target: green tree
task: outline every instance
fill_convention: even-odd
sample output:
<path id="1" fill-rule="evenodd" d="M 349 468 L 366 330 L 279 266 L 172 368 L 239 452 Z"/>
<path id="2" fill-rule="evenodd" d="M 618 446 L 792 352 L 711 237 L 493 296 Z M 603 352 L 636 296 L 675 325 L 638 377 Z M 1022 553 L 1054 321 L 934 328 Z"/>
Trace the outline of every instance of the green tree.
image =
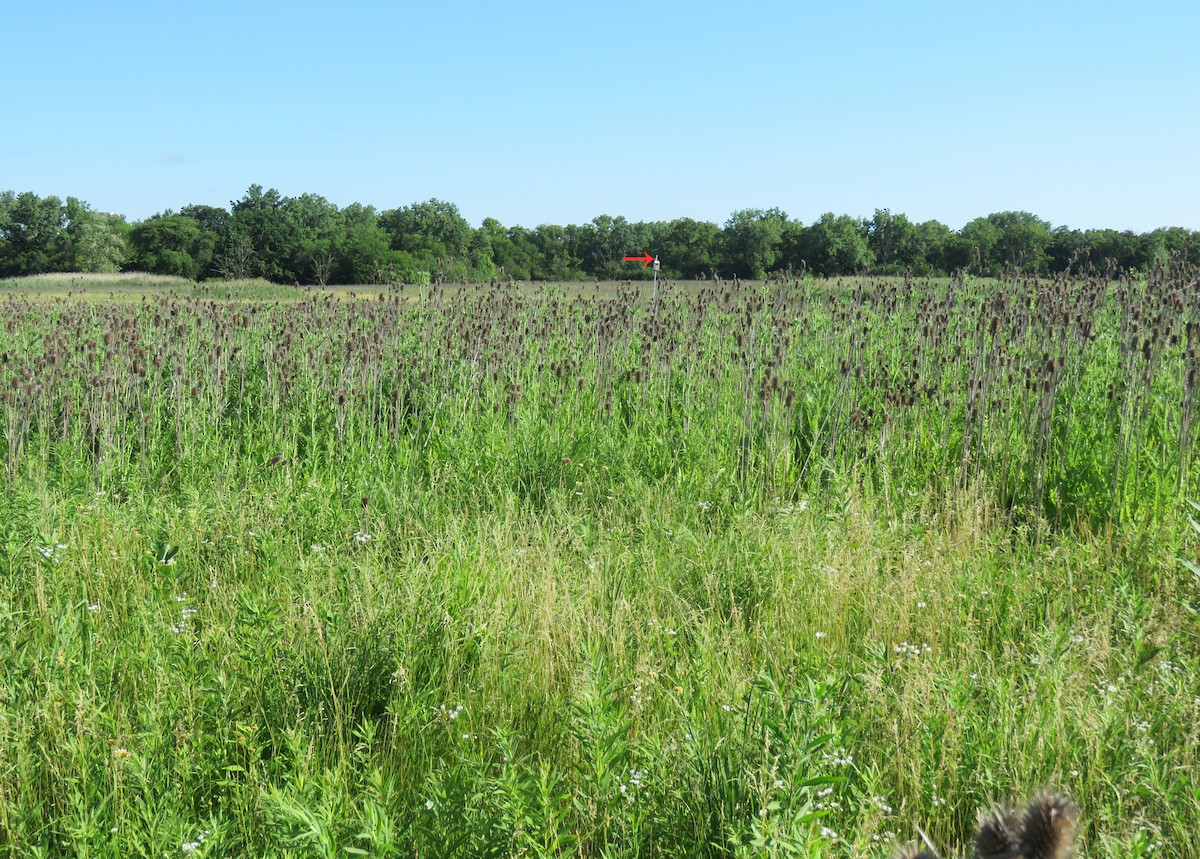
<path id="1" fill-rule="evenodd" d="M 721 237 L 721 261 L 722 273 L 754 279 L 761 279 L 782 267 L 782 243 L 784 228 L 788 221 L 787 214 L 776 208 L 766 210 L 746 209 L 734 212 L 723 226 Z"/>
<path id="2" fill-rule="evenodd" d="M 836 216 L 831 213 L 825 213 L 816 222 L 804 229 L 798 244 L 798 249 L 802 254 L 802 260 L 809 270 L 823 276 L 859 273 L 873 263 L 873 255 L 868 243 L 866 226 L 863 222 L 848 215 Z"/>
<path id="3" fill-rule="evenodd" d="M 903 214 L 895 214 L 886 209 L 876 209 L 871 220 L 867 222 L 867 243 L 874 257 L 874 265 L 881 271 L 887 273 L 900 273 L 915 268 L 924 261 L 918 249 L 916 226 Z"/>
<path id="4" fill-rule="evenodd" d="M 916 274 L 928 274 L 936 272 L 947 273 L 950 269 L 946 262 L 946 251 L 954 236 L 953 232 L 947 225 L 935 220 L 929 220 L 915 225 L 912 238 L 914 263 L 913 270 Z"/>
<path id="5" fill-rule="evenodd" d="M 492 280 L 497 277 L 498 271 L 494 258 L 489 235 L 481 226 L 478 230 L 473 230 L 467 253 L 470 267 L 476 278 L 482 281 Z"/>
<path id="6" fill-rule="evenodd" d="M 470 244 L 470 252 L 475 259 L 479 260 L 478 269 L 489 278 L 496 277 L 502 279 L 529 280 L 536 265 L 536 251 L 526 229 L 521 227 L 505 228 L 496 218 L 485 218 L 481 226 L 475 233 Z M 490 270 L 485 260 L 491 261 Z"/>
<path id="7" fill-rule="evenodd" d="M 1187 257 L 1193 262 L 1200 262 L 1194 254 L 1197 247 L 1196 234 L 1179 227 L 1166 227 L 1153 230 L 1144 236 L 1144 252 L 1145 260 L 1139 268 L 1143 270 L 1156 263 L 1165 262 L 1174 257 Z"/>
<path id="8" fill-rule="evenodd" d="M 198 224 L 205 241 L 211 244 L 212 250 L 207 256 L 207 260 L 202 271 L 197 274 L 197 279 L 212 277 L 219 277 L 224 274 L 219 264 L 221 255 L 229 244 L 231 217 L 231 213 L 226 209 L 203 204 L 191 204 L 179 209 L 179 215 L 191 218 Z"/>
<path id="9" fill-rule="evenodd" d="M 1007 268 L 1043 273 L 1047 271 L 1048 258 L 1046 252 L 1052 237 L 1051 224 L 1030 213 L 1021 211 L 1008 211 L 990 214 L 986 219 L 999 230 L 999 235 L 987 259 L 992 272 L 996 273 Z"/>
<path id="10" fill-rule="evenodd" d="M 228 231 L 231 215 L 229 211 L 223 208 L 202 204 L 193 204 L 182 207 L 177 214 L 191 218 L 196 221 L 202 231 L 218 238 L 224 235 Z"/>
<path id="11" fill-rule="evenodd" d="M 530 230 L 520 226 L 515 226 L 505 230 L 503 239 L 493 242 L 493 256 L 501 275 L 517 280 L 531 280 L 538 266 L 537 249 L 530 235 Z"/>
<path id="12" fill-rule="evenodd" d="M 67 246 L 64 208 L 59 198 L 52 196 L 41 198 L 31 192 L 15 195 L 11 192 L 4 192 L 0 197 L 0 277 L 22 276 L 61 270 Z"/>
<path id="13" fill-rule="evenodd" d="M 578 276 L 581 261 L 574 252 L 572 237 L 564 227 L 546 224 L 538 226 L 528 237 L 536 252 L 536 262 L 533 277 L 537 279 L 562 281 Z"/>
<path id="14" fill-rule="evenodd" d="M 284 199 L 276 189 L 264 191 L 261 185 L 250 186 L 244 198 L 232 204 L 229 228 L 219 259 L 219 264 L 226 277 L 237 279 L 249 276 L 260 276 L 272 281 L 283 283 L 296 280 L 291 263 L 299 255 L 298 238 L 293 224 L 286 218 Z"/>
<path id="15" fill-rule="evenodd" d="M 425 202 L 383 212 L 379 218 L 379 224 L 388 235 L 391 249 L 408 255 L 409 265 L 429 269 L 434 275 L 445 279 L 454 278 L 465 271 L 473 230 L 454 204 L 434 199 Z"/>
<path id="16" fill-rule="evenodd" d="M 62 266 L 64 270 L 92 273 L 110 273 L 119 271 L 129 253 L 127 241 L 130 228 L 119 215 L 92 211 L 88 204 L 73 197 L 68 197 L 64 209 L 65 224 L 63 232 L 64 240 Z"/>
<path id="17" fill-rule="evenodd" d="M 988 218 L 980 217 L 968 222 L 953 238 L 946 247 L 945 260 L 948 271 L 960 270 L 981 273 L 995 273 L 995 249 L 1000 240 L 1002 233 L 1001 229 Z"/>
<path id="18" fill-rule="evenodd" d="M 331 283 L 360 284 L 376 283 L 386 276 L 392 261 L 393 252 L 390 247 L 388 235 L 378 223 L 378 215 L 373 207 L 354 203 L 341 210 L 343 230 L 335 245 L 335 263 Z"/>
<path id="19" fill-rule="evenodd" d="M 337 250 L 346 232 L 345 219 L 336 206 L 320 195 L 304 194 L 298 197 L 284 199 L 282 208 L 291 238 L 291 257 L 286 261 L 288 273 L 295 282 L 314 283 L 324 286 L 328 284 L 336 269 Z"/>
<path id="20" fill-rule="evenodd" d="M 686 278 L 696 278 L 709 275 L 716 266 L 721 237 L 720 228 L 714 223 L 694 220 L 689 218 L 678 218 L 662 226 L 651 239 L 651 251 L 660 256 L 664 270 L 670 276 Z"/>
<path id="21" fill-rule="evenodd" d="M 165 212 L 134 225 L 130 234 L 130 264 L 133 269 L 157 274 L 178 276 L 199 280 L 211 262 L 216 242 L 212 233 L 205 231 L 194 218 Z"/>
<path id="22" fill-rule="evenodd" d="M 581 252 L 582 268 L 587 275 L 604 279 L 621 279 L 637 274 L 633 264 L 622 262 L 623 256 L 636 256 L 650 249 L 643 245 L 643 234 L 623 216 L 612 216 L 605 214 L 596 217 L 584 227 Z"/>

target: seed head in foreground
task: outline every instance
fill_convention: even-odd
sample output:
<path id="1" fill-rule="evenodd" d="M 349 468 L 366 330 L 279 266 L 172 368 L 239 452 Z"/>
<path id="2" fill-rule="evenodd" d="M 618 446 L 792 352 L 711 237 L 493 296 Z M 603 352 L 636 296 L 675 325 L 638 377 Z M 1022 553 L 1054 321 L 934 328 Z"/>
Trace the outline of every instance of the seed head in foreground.
<path id="1" fill-rule="evenodd" d="M 1021 846 L 1023 859 L 1068 859 L 1072 856 L 1077 829 L 1078 809 L 1070 799 L 1060 794 L 1046 793 L 1031 800 L 1025 810 L 1022 821 Z"/>
<path id="2" fill-rule="evenodd" d="M 1020 819 L 1014 809 L 1006 807 L 994 809 L 986 813 L 981 813 L 979 819 L 979 831 L 976 841 L 976 859 L 1021 859 L 1022 855 L 1019 833 L 1020 829 Z"/>
<path id="3" fill-rule="evenodd" d="M 1032 799 L 1020 812 L 1010 807 L 1001 807 L 980 813 L 973 859 L 1072 859 L 1075 855 L 1074 845 L 1078 831 L 1078 809 L 1070 798 L 1061 794 L 1046 792 Z M 900 848 L 892 855 L 892 859 L 941 859 L 926 838 L 927 850 L 915 845 Z"/>

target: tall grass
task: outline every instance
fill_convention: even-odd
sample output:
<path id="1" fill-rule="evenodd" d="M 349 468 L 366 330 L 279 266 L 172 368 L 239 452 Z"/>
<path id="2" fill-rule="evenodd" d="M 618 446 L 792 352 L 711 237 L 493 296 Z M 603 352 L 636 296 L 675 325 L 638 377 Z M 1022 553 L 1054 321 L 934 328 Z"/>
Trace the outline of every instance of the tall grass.
<path id="1" fill-rule="evenodd" d="M 0 504 L 0 660 L 0 845 L 11 855 L 445 855 L 878 856 L 921 826 L 941 845 L 965 845 L 979 807 L 1053 782 L 1076 798 L 1087 856 L 1200 855 L 1192 844 L 1200 817 L 1196 579 L 1173 559 L 1197 555 L 1181 512 L 1198 479 L 1194 418 L 1200 294 L 1191 271 L 1177 265 L 1140 281 L 1064 276 L 1051 282 L 792 281 L 667 286 L 652 306 L 630 286 L 591 300 L 546 290 L 389 289 L 360 301 L 237 302 L 175 295 L 128 304 L 3 300 L 0 355 L 5 493 Z"/>

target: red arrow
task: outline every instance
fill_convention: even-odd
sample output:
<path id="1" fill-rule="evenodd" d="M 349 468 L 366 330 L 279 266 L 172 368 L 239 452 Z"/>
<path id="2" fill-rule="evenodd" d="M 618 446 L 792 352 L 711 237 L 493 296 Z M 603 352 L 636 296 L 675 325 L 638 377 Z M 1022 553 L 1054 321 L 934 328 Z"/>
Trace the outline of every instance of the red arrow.
<path id="1" fill-rule="evenodd" d="M 644 252 L 643 256 L 638 256 L 634 257 L 628 256 L 622 258 L 622 261 L 639 261 L 643 262 L 645 266 L 649 266 L 653 262 L 654 258 L 648 252 Z"/>

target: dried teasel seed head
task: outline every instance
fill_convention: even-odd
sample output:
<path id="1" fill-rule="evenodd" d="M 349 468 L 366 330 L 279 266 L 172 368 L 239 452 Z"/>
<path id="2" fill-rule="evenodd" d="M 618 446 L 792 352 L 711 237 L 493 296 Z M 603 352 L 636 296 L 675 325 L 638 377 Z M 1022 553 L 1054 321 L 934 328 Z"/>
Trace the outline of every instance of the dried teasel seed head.
<path id="1" fill-rule="evenodd" d="M 1064 795 L 1052 793 L 1046 793 L 1031 800 L 1024 812 L 1021 824 L 1022 859 L 1069 859 L 1073 854 L 1073 848 L 1077 832 L 1078 809 L 1074 802 Z"/>
<path id="2" fill-rule="evenodd" d="M 1012 808 L 997 808 L 979 816 L 979 831 L 976 841 L 976 859 L 1022 859 L 1020 839 L 1020 818 Z"/>

